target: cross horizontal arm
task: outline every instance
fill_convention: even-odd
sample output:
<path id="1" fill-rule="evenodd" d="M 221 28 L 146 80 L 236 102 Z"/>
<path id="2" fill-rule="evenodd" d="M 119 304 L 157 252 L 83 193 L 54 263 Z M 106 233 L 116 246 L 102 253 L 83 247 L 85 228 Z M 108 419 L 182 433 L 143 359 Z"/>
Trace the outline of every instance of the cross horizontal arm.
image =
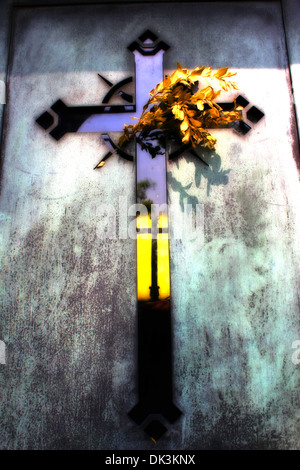
<path id="1" fill-rule="evenodd" d="M 78 129 L 77 132 L 81 133 L 86 132 L 92 133 L 97 132 L 101 133 L 114 132 L 122 132 L 124 124 L 128 125 L 133 123 L 131 117 L 135 115 L 133 110 L 118 114 L 113 113 L 108 115 L 108 113 L 98 114 L 94 114 L 87 119 L 85 121 Z M 129 106 L 127 107 L 133 109 L 135 106 Z"/>
<path id="2" fill-rule="evenodd" d="M 51 126 L 50 135 L 57 140 L 60 140 L 66 133 L 73 132 L 121 132 L 123 128 L 124 123 L 129 123 L 131 116 L 136 114 L 136 105 L 117 105 L 79 106 L 67 106 L 62 100 L 58 100 L 51 106 L 51 110 L 57 115 L 57 124 L 52 128 L 54 121 L 53 114 L 46 111 L 36 120 L 38 124 L 46 130 Z"/>

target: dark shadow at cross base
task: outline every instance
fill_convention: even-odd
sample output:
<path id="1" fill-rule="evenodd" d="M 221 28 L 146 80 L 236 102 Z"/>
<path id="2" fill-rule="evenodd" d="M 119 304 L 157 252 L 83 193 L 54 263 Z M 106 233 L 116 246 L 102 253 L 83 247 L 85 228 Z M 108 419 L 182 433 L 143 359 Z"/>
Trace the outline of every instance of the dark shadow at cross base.
<path id="1" fill-rule="evenodd" d="M 138 424 L 142 424 L 145 419 L 151 414 L 159 414 L 164 416 L 170 423 L 174 423 L 181 414 L 181 411 L 173 404 L 172 387 L 172 348 L 170 300 L 158 300 L 156 301 L 138 301 L 138 363 L 139 375 L 138 379 L 139 399 L 138 404 L 129 412 L 129 416 Z M 168 429 L 158 420 L 152 420 L 144 430 L 153 440 L 158 440 L 164 433 Z"/>

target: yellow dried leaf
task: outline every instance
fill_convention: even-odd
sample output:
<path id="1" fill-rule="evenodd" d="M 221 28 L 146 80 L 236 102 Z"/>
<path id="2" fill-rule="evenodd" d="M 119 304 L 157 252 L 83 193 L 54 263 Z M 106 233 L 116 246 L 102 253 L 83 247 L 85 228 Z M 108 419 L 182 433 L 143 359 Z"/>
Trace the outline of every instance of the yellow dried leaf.
<path id="1" fill-rule="evenodd" d="M 214 107 L 210 109 L 210 116 L 213 118 L 219 117 L 219 111 Z"/>
<path id="2" fill-rule="evenodd" d="M 218 92 L 214 92 L 214 98 L 212 99 L 215 99 L 220 95 L 221 91 L 221 90 L 216 91 Z M 218 105 L 217 106 L 218 108 Z"/>
<path id="3" fill-rule="evenodd" d="M 190 75 L 189 76 L 190 81 L 193 83 L 200 80 L 202 77 L 203 72 L 205 69 L 204 65 L 202 68 L 198 67 L 192 71 Z"/>
<path id="4" fill-rule="evenodd" d="M 228 69 L 229 68 L 221 68 L 212 76 L 215 78 L 220 78 L 222 77 L 227 73 Z"/>
<path id="5" fill-rule="evenodd" d="M 189 121 L 187 117 L 188 116 L 185 116 L 183 121 L 181 122 L 180 127 L 180 128 L 183 133 L 188 129 L 189 125 Z"/>
<path id="6" fill-rule="evenodd" d="M 189 116 L 187 117 L 192 117 L 196 116 L 197 112 L 198 111 L 192 110 L 187 109 L 186 114 Z"/>
<path id="7" fill-rule="evenodd" d="M 204 70 L 205 70 L 205 66 L 201 66 L 203 67 L 197 67 L 192 71 L 190 75 L 192 76 L 197 75 L 201 75 Z"/>
<path id="8" fill-rule="evenodd" d="M 197 128 L 201 127 L 202 123 L 202 122 L 196 119 L 192 118 L 190 118 L 190 121 L 191 125 L 195 127 L 196 128 Z"/>
<path id="9" fill-rule="evenodd" d="M 237 74 L 237 72 L 230 72 L 228 71 L 224 76 L 223 74 L 223 78 L 228 77 L 229 77 L 233 76 Z"/>
<path id="10" fill-rule="evenodd" d="M 188 128 L 186 132 L 185 132 L 183 137 L 182 140 L 183 143 L 188 143 L 190 139 L 191 136 L 190 131 Z"/>
<path id="11" fill-rule="evenodd" d="M 232 88 L 236 90 L 239 90 L 238 86 L 237 86 L 236 82 L 230 82 Z"/>
<path id="12" fill-rule="evenodd" d="M 207 86 L 206 88 L 202 90 L 202 93 L 206 99 L 213 99 L 214 95 L 214 92 L 212 87 L 211 86 Z"/>
<path id="13" fill-rule="evenodd" d="M 224 81 L 220 81 L 220 85 L 221 87 L 224 91 L 228 91 L 228 84 Z"/>
<path id="14" fill-rule="evenodd" d="M 212 69 L 211 67 L 205 67 L 202 73 L 202 77 L 209 77 L 211 75 Z"/>
<path id="15" fill-rule="evenodd" d="M 185 115 L 180 106 L 176 104 L 172 107 L 172 111 L 176 119 L 178 119 L 182 121 L 183 120 Z"/>
<path id="16" fill-rule="evenodd" d="M 199 111 L 202 111 L 204 108 L 204 101 L 202 100 L 198 100 L 197 103 L 197 105 L 196 105 Z"/>
<path id="17" fill-rule="evenodd" d="M 233 121 L 242 119 L 241 107 L 237 108 L 236 103 L 232 112 L 225 112 L 215 101 L 222 89 L 226 91 L 231 88 L 238 89 L 236 83 L 226 79 L 236 74 L 228 71 L 228 68 L 221 68 L 212 75 L 212 67 L 199 66 L 192 70 L 182 68 L 181 64 L 177 62 L 177 69 L 169 76 L 164 78 L 150 93 L 150 98 L 145 105 L 141 116 L 136 125 L 124 127 L 124 134 L 118 142 L 123 145 L 139 132 L 143 131 L 144 137 L 149 132 L 156 129 L 179 131 L 182 142 L 191 144 L 194 148 L 200 144 L 213 149 L 216 140 L 203 128 L 216 128 Z M 195 81 L 199 81 L 199 92 L 193 93 Z M 216 89 L 215 82 L 220 86 Z"/>
<path id="18" fill-rule="evenodd" d="M 123 134 L 119 139 L 118 141 L 118 145 L 121 147 L 123 146 L 125 142 L 129 140 L 129 137 L 127 135 Z"/>

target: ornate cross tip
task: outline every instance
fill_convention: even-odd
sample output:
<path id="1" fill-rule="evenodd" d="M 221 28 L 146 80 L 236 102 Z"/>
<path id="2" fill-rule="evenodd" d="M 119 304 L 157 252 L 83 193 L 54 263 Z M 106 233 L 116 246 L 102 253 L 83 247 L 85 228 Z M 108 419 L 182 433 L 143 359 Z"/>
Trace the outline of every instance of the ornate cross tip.
<path id="1" fill-rule="evenodd" d="M 167 51 L 171 47 L 163 41 L 158 41 L 158 37 L 153 33 L 149 29 L 143 33 L 143 34 L 139 36 L 138 40 L 132 42 L 127 48 L 132 52 L 137 51 L 141 54 L 145 56 L 150 55 L 155 55 L 161 50 Z"/>

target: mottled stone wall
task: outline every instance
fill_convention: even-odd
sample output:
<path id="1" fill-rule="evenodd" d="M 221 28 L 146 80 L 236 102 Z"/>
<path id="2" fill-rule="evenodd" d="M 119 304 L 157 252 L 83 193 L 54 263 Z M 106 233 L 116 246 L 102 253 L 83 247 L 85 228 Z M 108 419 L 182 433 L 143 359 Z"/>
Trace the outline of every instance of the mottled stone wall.
<path id="1" fill-rule="evenodd" d="M 299 139 L 300 119 L 300 36 L 299 32 L 300 28 L 300 0 L 286 0 L 282 2 L 284 22 L 286 38 L 287 51 L 289 58 L 291 78 L 296 114 L 298 125 L 298 137 Z"/>
<path id="2" fill-rule="evenodd" d="M 300 191 L 298 175 L 299 155 L 280 4 L 257 4 L 226 4 L 212 10 L 210 4 L 173 4 L 171 19 L 169 5 L 123 5 L 22 9 L 16 9 L 8 82 L 8 99 L 2 150 L 3 162 L 1 202 L 2 224 L 1 324 L 0 337 L 6 344 L 6 365 L 0 364 L 1 415 L 0 448 L 8 449 L 152 449 L 154 445 L 127 417 L 127 412 L 137 401 L 136 374 L 136 301 L 135 242 L 131 240 L 100 240 L 97 231 L 100 221 L 97 207 L 102 203 L 110 203 L 118 210 L 119 196 L 128 195 L 128 205 L 135 201 L 135 169 L 133 164 L 113 155 L 101 171 L 92 170 L 107 150 L 100 135 L 67 135 L 57 143 L 34 123 L 36 118 L 59 98 L 72 105 L 100 103 L 107 89 L 97 76 L 98 71 L 114 82 L 134 73 L 134 58 L 125 47 L 147 28 L 151 29 L 171 46 L 165 57 L 165 73 L 175 69 L 177 60 L 189 68 L 203 63 L 216 68 L 223 66 L 236 70 L 240 93 L 265 113 L 264 118 L 244 137 L 231 130 L 215 130 L 218 143 L 215 152 L 204 151 L 202 156 L 209 168 L 188 154 L 168 164 L 168 186 L 170 202 L 180 207 L 185 203 L 204 204 L 204 246 L 200 249 L 197 240 L 170 240 L 174 346 L 174 401 L 185 413 L 158 443 L 156 449 L 245 448 L 299 448 L 299 367 L 292 362 L 292 343 L 299 338 L 299 243 Z M 236 96 L 236 92 L 222 99 L 226 101 Z"/>

